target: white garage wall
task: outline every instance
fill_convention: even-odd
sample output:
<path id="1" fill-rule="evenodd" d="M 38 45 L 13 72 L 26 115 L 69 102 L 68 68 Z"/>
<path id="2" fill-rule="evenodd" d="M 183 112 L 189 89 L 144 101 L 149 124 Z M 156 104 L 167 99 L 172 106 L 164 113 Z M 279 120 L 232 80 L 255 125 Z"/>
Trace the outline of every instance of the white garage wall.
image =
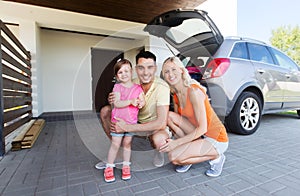
<path id="1" fill-rule="evenodd" d="M 75 77 L 82 61 L 90 51 L 91 47 L 96 45 L 103 37 L 94 36 L 71 33 L 61 32 L 50 30 L 41 30 L 40 36 L 41 38 L 41 54 L 42 74 L 43 108 L 44 112 L 63 111 L 73 111 L 72 102 L 72 94 Z M 85 66 L 85 71 L 90 74 L 85 76 L 87 81 L 91 81 L 90 77 L 91 67 L 89 66 Z M 89 82 L 88 82 L 82 87 L 86 89 L 83 93 L 89 93 L 91 87 Z M 86 107 L 81 109 L 89 109 L 88 106 L 91 105 L 91 100 L 85 100 L 86 103 Z"/>
<path id="2" fill-rule="evenodd" d="M 132 55 L 132 49 L 140 47 L 144 45 L 144 41 L 136 40 L 130 40 L 89 35 L 85 35 L 81 34 L 42 29 L 40 34 L 41 40 L 41 54 L 43 95 L 43 112 L 71 111 L 86 110 L 91 110 L 92 106 L 91 67 L 91 59 L 90 52 L 92 47 L 111 49 L 123 50 L 126 57 L 134 63 L 135 62 L 134 55 Z"/>

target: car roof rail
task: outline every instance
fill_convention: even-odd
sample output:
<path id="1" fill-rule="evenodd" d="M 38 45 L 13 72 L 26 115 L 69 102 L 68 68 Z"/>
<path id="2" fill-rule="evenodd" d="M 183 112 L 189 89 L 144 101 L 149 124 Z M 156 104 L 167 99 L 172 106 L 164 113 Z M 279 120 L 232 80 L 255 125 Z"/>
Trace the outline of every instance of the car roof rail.
<path id="1" fill-rule="evenodd" d="M 262 41 L 251 38 L 246 37 L 234 36 L 228 36 L 225 38 L 229 39 L 233 39 L 246 41 L 250 41 L 254 43 L 257 43 L 266 45 L 268 44 Z"/>

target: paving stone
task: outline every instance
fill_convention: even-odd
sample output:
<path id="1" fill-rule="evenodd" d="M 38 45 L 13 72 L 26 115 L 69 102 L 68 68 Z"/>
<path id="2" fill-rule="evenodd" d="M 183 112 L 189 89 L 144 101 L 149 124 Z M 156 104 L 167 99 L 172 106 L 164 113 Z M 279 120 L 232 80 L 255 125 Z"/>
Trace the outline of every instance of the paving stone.
<path id="1" fill-rule="evenodd" d="M 249 183 L 250 182 L 239 180 L 241 181 L 238 181 L 229 185 L 224 186 L 227 187 L 227 188 L 235 193 L 237 192 L 241 192 L 250 188 L 251 187 L 253 186 Z"/>
<path id="2" fill-rule="evenodd" d="M 132 189 L 128 188 L 124 188 L 122 189 L 121 189 L 115 192 L 119 195 L 122 196 L 131 196 L 135 194 L 130 190 Z"/>
<path id="3" fill-rule="evenodd" d="M 246 137 L 229 133 L 230 143 L 226 156 L 227 157 L 222 175 L 216 178 L 207 177 L 204 173 L 209 167 L 207 162 L 196 164 L 186 173 L 175 173 L 173 164 L 168 164 L 160 168 L 141 171 L 132 171 L 132 180 L 126 181 L 120 180 L 121 172 L 120 168 L 115 170 L 116 182 L 112 183 L 105 183 L 103 177 L 103 172 L 93 167 L 100 160 L 88 150 L 82 141 L 77 131 L 77 125 L 71 120 L 46 122 L 45 126 L 32 149 L 8 152 L 0 161 L 0 195 L 12 196 L 17 195 L 53 195 L 57 196 L 64 195 L 112 195 L 116 196 L 123 195 L 222 195 L 298 195 L 300 191 L 300 141 L 300 134 L 299 129 L 300 121 L 288 118 L 282 118 L 275 115 L 265 115 L 260 127 L 255 134 Z M 92 120 L 80 121 L 81 128 L 98 130 L 99 125 L 94 124 Z M 142 140 L 136 140 L 138 144 L 145 144 Z M 284 133 L 273 130 L 285 129 Z M 148 148 L 147 144 L 141 148 Z"/>
<path id="4" fill-rule="evenodd" d="M 19 195 L 26 196 L 31 196 L 35 194 L 35 191 L 36 187 L 23 187 L 18 189 L 12 190 L 5 189 L 5 191 L 0 195 L 5 196 L 21 196 Z"/>
<path id="5" fill-rule="evenodd" d="M 82 184 L 83 192 L 85 196 L 90 195 L 100 194 L 99 193 L 101 192 L 98 189 L 97 183 L 93 182 L 90 182 Z"/>
<path id="6" fill-rule="evenodd" d="M 141 192 L 135 193 L 134 194 L 134 195 L 139 196 L 147 196 L 160 195 L 164 195 L 165 193 L 165 191 L 160 187 L 156 187 L 150 190 L 146 190 Z"/>
<path id="7" fill-rule="evenodd" d="M 149 181 L 151 182 L 146 182 L 141 184 L 130 187 L 133 192 L 136 193 L 143 192 L 154 189 L 155 188 L 159 187 L 158 183 L 155 182 L 157 181 Z"/>
<path id="8" fill-rule="evenodd" d="M 271 194 L 277 192 L 275 191 L 279 191 L 285 188 L 287 186 L 285 186 L 280 183 L 276 181 L 270 181 L 258 186 L 259 187 L 264 190 Z"/>
<path id="9" fill-rule="evenodd" d="M 67 193 L 68 195 L 77 196 L 84 196 L 83 188 L 81 184 L 79 185 L 74 185 L 68 186 Z"/>
<path id="10" fill-rule="evenodd" d="M 194 187 L 194 189 L 198 191 L 197 195 L 198 194 L 203 195 L 216 196 L 220 196 L 221 194 L 216 191 L 209 186 L 205 183 L 203 184 L 201 184 Z M 191 193 L 195 195 L 197 193 Z"/>
<path id="11" fill-rule="evenodd" d="M 167 193 L 173 192 L 173 191 L 177 189 L 177 187 L 171 182 L 166 178 L 162 178 L 161 180 L 160 178 L 158 182 L 157 180 L 157 184 Z"/>
<path id="12" fill-rule="evenodd" d="M 45 191 L 38 191 L 34 194 L 37 196 L 67 196 L 67 187 L 62 187 L 58 188 Z"/>
<path id="13" fill-rule="evenodd" d="M 272 194 L 273 195 L 278 196 L 282 196 L 295 195 L 299 195 L 299 191 L 296 190 L 290 187 L 284 187 L 286 188 L 277 191 Z"/>

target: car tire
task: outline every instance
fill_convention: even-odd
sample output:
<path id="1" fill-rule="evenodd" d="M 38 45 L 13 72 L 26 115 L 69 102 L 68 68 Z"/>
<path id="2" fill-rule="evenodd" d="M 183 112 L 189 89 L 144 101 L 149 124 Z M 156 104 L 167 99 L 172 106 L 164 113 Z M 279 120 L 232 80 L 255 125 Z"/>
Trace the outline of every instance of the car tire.
<path id="1" fill-rule="evenodd" d="M 261 119 L 262 107 L 262 102 L 261 100 L 255 93 L 246 91 L 241 94 L 237 100 L 231 112 L 225 119 L 225 124 L 228 130 L 228 131 L 239 134 L 244 135 L 249 135 L 254 133 L 258 128 L 260 124 Z"/>
<path id="2" fill-rule="evenodd" d="M 300 110 L 297 110 L 298 117 L 300 118 Z"/>

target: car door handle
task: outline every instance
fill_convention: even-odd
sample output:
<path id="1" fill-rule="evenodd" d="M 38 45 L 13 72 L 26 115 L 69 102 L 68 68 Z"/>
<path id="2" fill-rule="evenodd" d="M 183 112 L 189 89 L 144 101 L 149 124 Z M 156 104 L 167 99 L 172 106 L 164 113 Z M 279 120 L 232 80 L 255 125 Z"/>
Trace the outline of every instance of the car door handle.
<path id="1" fill-rule="evenodd" d="M 286 79 L 287 78 L 291 78 L 291 75 L 289 74 L 285 74 Z"/>
<path id="2" fill-rule="evenodd" d="M 265 70 L 261 69 L 258 69 L 257 72 L 259 72 L 261 74 L 265 73 Z"/>

